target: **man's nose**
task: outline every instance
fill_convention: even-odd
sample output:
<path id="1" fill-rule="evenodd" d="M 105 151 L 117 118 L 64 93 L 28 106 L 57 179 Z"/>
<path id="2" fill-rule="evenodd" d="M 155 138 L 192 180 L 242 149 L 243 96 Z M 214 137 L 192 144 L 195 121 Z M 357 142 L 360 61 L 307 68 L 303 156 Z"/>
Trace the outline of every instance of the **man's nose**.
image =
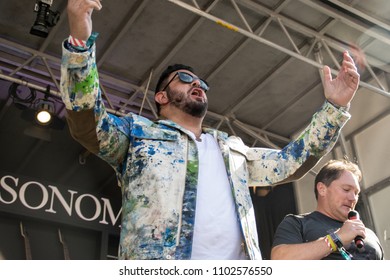
<path id="1" fill-rule="evenodd" d="M 357 195 L 353 192 L 349 192 L 348 196 L 349 200 L 356 201 L 358 200 L 358 195 Z"/>
<path id="2" fill-rule="evenodd" d="M 194 79 L 191 84 L 192 86 L 197 87 L 199 88 L 201 84 L 199 78 L 194 78 Z"/>

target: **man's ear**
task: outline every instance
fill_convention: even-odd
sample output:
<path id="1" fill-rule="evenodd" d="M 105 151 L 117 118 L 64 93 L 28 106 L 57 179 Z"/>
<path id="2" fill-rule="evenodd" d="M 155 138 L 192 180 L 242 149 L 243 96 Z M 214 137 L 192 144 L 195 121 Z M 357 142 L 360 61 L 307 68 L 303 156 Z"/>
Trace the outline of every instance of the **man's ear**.
<path id="1" fill-rule="evenodd" d="M 155 94 L 155 101 L 161 105 L 165 105 L 169 103 L 168 97 L 167 96 L 167 92 L 165 91 L 160 91 Z"/>
<path id="2" fill-rule="evenodd" d="M 322 182 L 318 182 L 316 187 L 318 192 L 319 196 L 324 196 L 327 190 L 327 186 L 323 183 Z"/>

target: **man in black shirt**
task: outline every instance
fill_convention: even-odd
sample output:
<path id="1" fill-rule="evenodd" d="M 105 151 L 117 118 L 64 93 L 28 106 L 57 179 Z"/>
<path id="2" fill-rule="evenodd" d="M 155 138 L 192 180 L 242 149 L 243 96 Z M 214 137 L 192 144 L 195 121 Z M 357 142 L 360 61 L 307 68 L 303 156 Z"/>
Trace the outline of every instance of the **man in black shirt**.
<path id="1" fill-rule="evenodd" d="M 353 210 L 358 200 L 360 190 L 361 172 L 357 165 L 346 160 L 331 160 L 322 168 L 316 177 L 315 182 L 315 194 L 317 201 L 317 206 L 316 211 L 309 213 L 298 215 L 288 214 L 278 227 L 275 234 L 271 255 L 271 259 L 324 259 L 328 260 L 339 259 L 374 260 L 379 260 L 384 259 L 383 249 L 375 233 L 371 230 L 365 227 L 362 221 L 358 219 L 348 219 L 348 213 Z M 361 237 L 364 243 L 362 247 L 355 242 L 356 237 Z"/>

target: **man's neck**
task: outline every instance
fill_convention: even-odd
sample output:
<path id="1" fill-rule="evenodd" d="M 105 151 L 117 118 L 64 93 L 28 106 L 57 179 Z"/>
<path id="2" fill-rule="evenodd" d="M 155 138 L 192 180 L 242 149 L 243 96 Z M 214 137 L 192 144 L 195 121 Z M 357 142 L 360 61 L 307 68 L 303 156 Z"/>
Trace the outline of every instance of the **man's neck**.
<path id="1" fill-rule="evenodd" d="M 202 123 L 204 118 L 202 117 L 195 117 L 179 110 L 174 112 L 170 111 L 170 113 L 166 115 L 161 115 L 162 118 L 168 119 L 176 123 L 182 127 L 190 131 L 195 134 L 196 137 L 200 137 L 200 136 L 202 132 Z"/>
<path id="2" fill-rule="evenodd" d="M 316 211 L 321 213 L 326 216 L 334 220 L 340 221 L 344 221 L 347 219 L 339 215 L 335 214 L 334 212 L 330 210 L 323 207 L 317 206 Z"/>

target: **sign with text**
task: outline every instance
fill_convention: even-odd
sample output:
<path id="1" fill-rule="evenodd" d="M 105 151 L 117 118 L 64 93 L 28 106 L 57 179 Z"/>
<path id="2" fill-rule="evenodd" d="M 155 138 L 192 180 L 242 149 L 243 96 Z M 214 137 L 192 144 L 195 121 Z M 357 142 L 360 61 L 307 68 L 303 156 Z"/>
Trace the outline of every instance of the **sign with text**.
<path id="1" fill-rule="evenodd" d="M 12 174 L 5 174 L 0 171 L 0 211 L 14 214 L 21 215 L 88 228 L 94 229 L 105 230 L 112 232 L 118 232 L 120 225 L 120 218 L 122 210 L 120 206 L 120 199 L 114 203 L 109 198 L 101 197 L 97 194 L 85 193 L 75 189 L 61 187 L 35 180 L 26 178 Z"/>

